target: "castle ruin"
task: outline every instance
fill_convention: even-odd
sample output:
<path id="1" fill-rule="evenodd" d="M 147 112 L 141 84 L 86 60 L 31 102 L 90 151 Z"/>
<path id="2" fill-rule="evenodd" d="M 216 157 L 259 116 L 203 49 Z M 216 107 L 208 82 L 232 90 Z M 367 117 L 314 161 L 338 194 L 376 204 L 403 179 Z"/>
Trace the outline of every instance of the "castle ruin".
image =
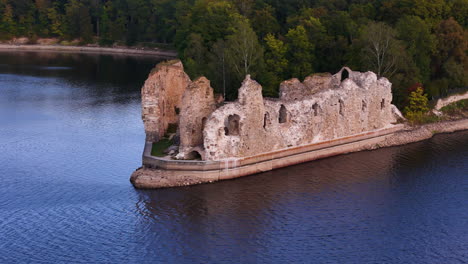
<path id="1" fill-rule="evenodd" d="M 156 142 L 165 135 L 170 124 L 177 124 L 177 130 L 174 142 L 179 148 L 165 158 L 181 160 L 200 159 L 206 161 L 219 161 L 254 156 L 264 153 L 347 137 L 390 127 L 402 115 L 392 103 L 391 83 L 385 78 L 379 78 L 372 72 L 355 72 L 346 67 L 334 75 L 328 74 L 313 74 L 301 82 L 297 79 L 287 80 L 280 84 L 280 98 L 263 98 L 261 85 L 247 75 L 240 88 L 237 101 L 223 102 L 214 92 L 209 80 L 203 77 L 191 81 L 179 60 L 161 63 L 153 70 L 142 89 L 142 116 L 145 126 L 146 138 L 147 142 Z"/>

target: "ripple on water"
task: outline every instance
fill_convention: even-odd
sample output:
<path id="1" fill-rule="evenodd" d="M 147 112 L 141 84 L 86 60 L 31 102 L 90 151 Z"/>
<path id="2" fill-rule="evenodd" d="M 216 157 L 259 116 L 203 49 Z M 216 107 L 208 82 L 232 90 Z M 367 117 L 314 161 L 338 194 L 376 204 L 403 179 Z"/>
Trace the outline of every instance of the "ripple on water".
<path id="1" fill-rule="evenodd" d="M 144 136 L 140 120 L 139 89 L 153 64 L 102 56 L 43 57 L 10 56 L 0 53 L 0 61 L 12 67 L 0 67 L 0 228 L 0 263 L 7 263 L 117 263 L 291 263 L 463 263 L 467 258 L 467 210 L 468 132 L 437 136 L 430 140 L 409 145 L 333 157 L 239 179 L 212 184 L 161 190 L 134 190 L 128 180 L 130 173 L 140 165 Z M 73 70 L 41 70 L 21 67 L 21 61 L 44 67 L 73 67 Z"/>

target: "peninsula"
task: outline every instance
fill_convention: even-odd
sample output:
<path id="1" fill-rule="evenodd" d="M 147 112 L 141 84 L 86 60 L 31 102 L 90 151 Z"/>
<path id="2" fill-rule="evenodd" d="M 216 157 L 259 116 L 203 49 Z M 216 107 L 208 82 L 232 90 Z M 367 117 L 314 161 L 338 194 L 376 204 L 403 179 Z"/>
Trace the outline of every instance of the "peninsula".
<path id="1" fill-rule="evenodd" d="M 131 182 L 138 188 L 157 188 L 190 185 L 240 177 L 317 159 L 346 153 L 404 144 L 430 138 L 433 134 L 468 129 L 468 119 L 415 127 L 403 124 L 404 117 L 392 103 L 391 83 L 385 78 L 378 78 L 374 72 L 357 72 L 345 67 L 336 74 L 312 74 L 301 83 L 297 78 L 281 82 L 279 98 L 263 98 L 261 85 L 247 75 L 240 88 L 237 101 L 225 102 L 221 96 L 215 94 L 208 79 L 201 77 L 192 81 L 185 72 L 181 61 L 174 60 L 158 64 L 150 74 L 142 89 L 142 117 L 145 125 L 146 141 L 143 156 L 143 166 L 132 173 Z"/>

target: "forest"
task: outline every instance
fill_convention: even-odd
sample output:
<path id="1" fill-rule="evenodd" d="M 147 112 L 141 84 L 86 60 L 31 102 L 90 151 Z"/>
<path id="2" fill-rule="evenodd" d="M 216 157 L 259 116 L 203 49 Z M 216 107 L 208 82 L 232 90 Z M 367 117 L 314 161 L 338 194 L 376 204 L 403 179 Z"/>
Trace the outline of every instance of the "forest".
<path id="1" fill-rule="evenodd" d="M 0 40 L 7 40 L 16 37 L 27 37 L 32 39 L 52 37 L 67 40 L 79 39 L 81 44 L 96 43 L 103 46 L 122 45 L 164 45 L 176 48 L 191 78 L 203 75 L 208 77 L 217 92 L 225 94 L 227 99 L 235 99 L 237 90 L 245 75 L 249 74 L 263 85 L 265 96 L 277 96 L 280 81 L 294 77 L 302 79 L 313 73 L 328 72 L 335 73 L 343 66 L 349 66 L 352 70 L 370 71 L 387 78 L 393 83 L 394 103 L 401 107 L 407 104 L 409 94 L 421 86 L 430 99 L 438 98 L 454 91 L 465 90 L 468 84 L 468 48 L 468 0 L 262 0 L 28 0 L 0 0 Z"/>

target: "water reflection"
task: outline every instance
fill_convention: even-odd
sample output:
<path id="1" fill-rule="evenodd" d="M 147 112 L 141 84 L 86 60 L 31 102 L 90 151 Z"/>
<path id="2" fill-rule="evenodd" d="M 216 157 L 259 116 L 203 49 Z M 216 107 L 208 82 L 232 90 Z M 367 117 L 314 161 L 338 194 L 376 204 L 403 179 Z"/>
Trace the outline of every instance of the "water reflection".
<path id="1" fill-rule="evenodd" d="M 449 216 L 443 216 L 441 205 L 449 203 L 460 209 L 460 196 L 455 201 L 433 196 L 449 190 L 459 194 L 460 190 L 453 182 L 440 183 L 441 171 L 447 171 L 435 160 L 451 161 L 466 169 L 468 132 L 462 132 L 455 135 L 442 135 L 428 141 L 411 145 L 345 155 L 299 165 L 236 180 L 197 186 L 155 191 L 140 191 L 136 207 L 139 214 L 143 217 L 138 232 L 149 232 L 148 236 L 157 233 L 153 240 L 177 239 L 177 243 L 191 250 L 183 255 L 189 260 L 201 259 L 195 256 L 215 256 L 216 260 L 252 261 L 267 260 L 273 256 L 284 257 L 280 252 L 288 251 L 288 256 L 284 260 L 307 261 L 311 256 L 320 259 L 357 263 L 372 260 L 379 263 L 387 261 L 418 262 L 414 256 L 424 256 L 424 261 L 431 262 L 433 258 L 426 255 L 427 250 L 444 254 L 444 248 L 435 248 L 436 240 L 464 227 L 460 224 L 444 229 L 443 235 L 437 232 Z M 170 230 L 160 230 L 167 222 L 171 222 Z M 451 175 L 459 180 L 462 175 L 451 170 Z M 410 249 L 414 255 L 404 254 Z M 156 241 L 151 247 L 159 248 Z M 230 251 L 233 244 L 237 250 Z M 453 153 L 444 157 L 443 153 Z M 322 256 L 325 249 L 327 257 Z"/>

